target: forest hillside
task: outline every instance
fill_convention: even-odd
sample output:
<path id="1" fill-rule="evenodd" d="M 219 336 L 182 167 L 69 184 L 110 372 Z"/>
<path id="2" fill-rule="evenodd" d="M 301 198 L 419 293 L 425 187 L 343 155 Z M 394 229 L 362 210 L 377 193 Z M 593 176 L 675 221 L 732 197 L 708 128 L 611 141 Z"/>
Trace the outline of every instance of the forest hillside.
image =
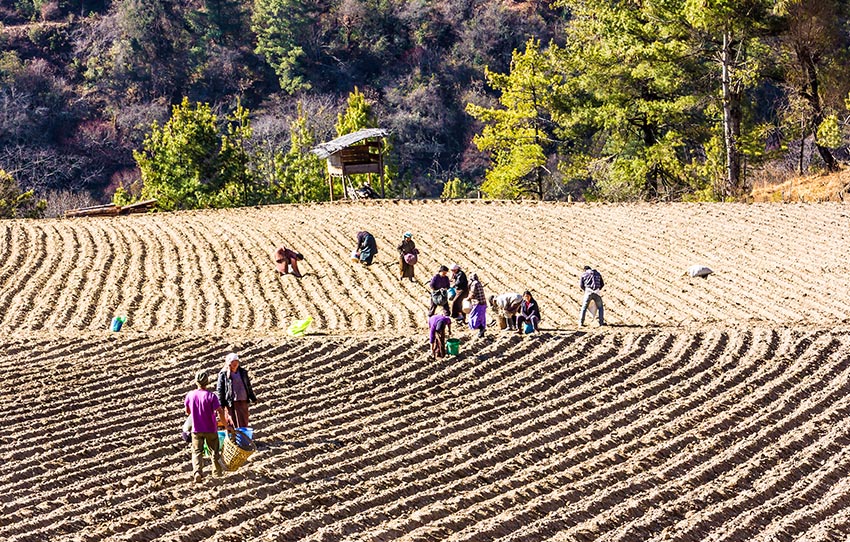
<path id="1" fill-rule="evenodd" d="M 72 205 L 122 198 L 157 197 L 175 208 L 313 201 L 330 197 L 322 191 L 323 165 L 305 157 L 312 146 L 360 128 L 374 126 L 388 130 L 386 169 L 390 196 L 522 198 L 617 201 L 746 199 L 752 190 L 800 176 L 838 171 L 847 158 L 850 33 L 850 9 L 845 1 L 737 0 L 718 4 L 701 0 L 629 2 L 573 0 L 443 0 L 428 2 L 385 0 L 20 0 L 0 6 L 0 166 L 22 190 Z M 187 111 L 204 117 L 212 126 L 194 149 L 169 147 L 156 131 L 197 130 L 194 124 L 175 126 L 174 119 Z M 163 156 L 195 154 L 214 158 L 188 168 L 168 162 Z M 834 200 L 847 190 L 843 184 L 830 192 Z M 160 187 L 163 177 L 178 186 Z"/>

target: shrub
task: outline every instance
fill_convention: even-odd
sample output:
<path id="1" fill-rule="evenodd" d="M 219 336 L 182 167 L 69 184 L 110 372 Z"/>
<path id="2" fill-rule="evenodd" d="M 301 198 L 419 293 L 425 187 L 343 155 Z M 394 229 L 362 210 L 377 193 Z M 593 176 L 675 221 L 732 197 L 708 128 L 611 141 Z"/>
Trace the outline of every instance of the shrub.
<path id="1" fill-rule="evenodd" d="M 16 180 L 9 174 L 3 170 L 0 170 L 0 218 L 39 218 L 43 217 L 46 206 L 46 201 L 37 199 L 33 191 L 22 191 Z"/>

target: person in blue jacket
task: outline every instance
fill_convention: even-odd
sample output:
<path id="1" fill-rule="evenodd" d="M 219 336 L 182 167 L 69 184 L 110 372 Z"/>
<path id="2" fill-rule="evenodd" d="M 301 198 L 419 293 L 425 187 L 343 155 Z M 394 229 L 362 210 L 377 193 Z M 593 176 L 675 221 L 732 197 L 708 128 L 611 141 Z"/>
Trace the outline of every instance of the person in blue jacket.
<path id="1" fill-rule="evenodd" d="M 364 265 L 371 265 L 374 257 L 378 252 L 375 239 L 373 235 L 366 231 L 357 232 L 357 251 L 360 262 Z"/>

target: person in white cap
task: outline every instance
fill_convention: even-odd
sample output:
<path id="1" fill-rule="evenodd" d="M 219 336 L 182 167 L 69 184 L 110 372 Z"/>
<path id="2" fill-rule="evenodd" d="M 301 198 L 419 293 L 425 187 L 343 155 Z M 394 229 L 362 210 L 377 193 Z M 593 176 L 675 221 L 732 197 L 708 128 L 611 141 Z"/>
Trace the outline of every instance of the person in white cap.
<path id="1" fill-rule="evenodd" d="M 249 401 L 254 404 L 257 400 L 252 388 L 247 370 L 240 366 L 239 356 L 232 351 L 226 355 L 224 366 L 219 373 L 216 388 L 216 394 L 221 404 L 224 408 L 229 422 L 235 427 L 249 427 L 249 411 L 248 407 Z"/>

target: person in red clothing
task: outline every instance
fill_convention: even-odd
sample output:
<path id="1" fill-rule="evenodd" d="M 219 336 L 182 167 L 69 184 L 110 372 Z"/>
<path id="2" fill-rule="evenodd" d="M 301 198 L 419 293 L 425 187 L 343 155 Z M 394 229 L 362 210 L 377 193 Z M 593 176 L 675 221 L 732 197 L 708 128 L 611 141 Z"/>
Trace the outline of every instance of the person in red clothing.
<path id="1" fill-rule="evenodd" d="M 277 269 L 281 274 L 291 274 L 298 278 L 303 277 L 298 268 L 298 262 L 304 259 L 303 255 L 288 248 L 284 247 L 279 247 L 274 255 Z"/>
<path id="2" fill-rule="evenodd" d="M 188 393 L 184 401 L 186 412 L 191 418 L 192 424 L 191 446 L 193 479 L 197 483 L 203 480 L 203 468 L 202 464 L 205 444 L 211 452 L 213 470 L 217 476 L 221 476 L 223 471 L 220 459 L 219 442 L 217 428 L 217 417 L 224 425 L 225 421 L 223 410 L 216 395 L 205 388 L 209 383 L 209 374 L 207 370 L 202 370 L 197 373 L 195 379 L 198 388 Z M 227 428 L 232 431 L 232 425 Z"/>

